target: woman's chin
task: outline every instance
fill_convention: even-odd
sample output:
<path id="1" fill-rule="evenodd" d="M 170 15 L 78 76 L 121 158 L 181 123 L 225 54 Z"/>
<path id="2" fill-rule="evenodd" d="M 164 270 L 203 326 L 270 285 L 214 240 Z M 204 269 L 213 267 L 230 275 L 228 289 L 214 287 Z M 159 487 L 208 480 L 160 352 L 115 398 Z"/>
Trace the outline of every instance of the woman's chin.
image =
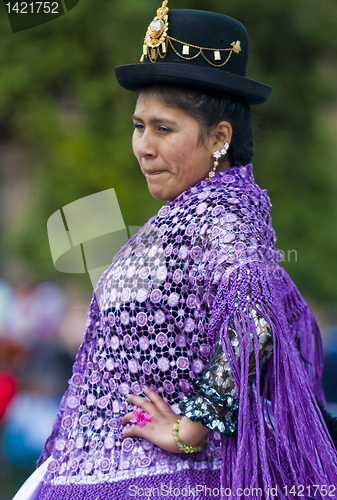
<path id="1" fill-rule="evenodd" d="M 179 182 L 174 182 L 170 177 L 158 178 L 165 174 L 161 174 L 158 176 L 146 176 L 149 191 L 152 196 L 158 200 L 169 201 L 173 200 L 189 187 L 189 185 L 185 183 Z"/>
<path id="2" fill-rule="evenodd" d="M 157 185 L 157 186 L 150 182 L 148 182 L 148 188 L 151 195 L 156 199 L 160 200 L 167 201 L 174 198 L 174 196 L 170 197 L 170 193 L 166 186 L 161 186 Z"/>
<path id="3" fill-rule="evenodd" d="M 156 199 L 164 201 L 168 201 L 174 198 L 167 197 L 166 193 L 162 190 L 154 189 L 149 187 L 149 191 L 152 197 L 153 197 Z"/>

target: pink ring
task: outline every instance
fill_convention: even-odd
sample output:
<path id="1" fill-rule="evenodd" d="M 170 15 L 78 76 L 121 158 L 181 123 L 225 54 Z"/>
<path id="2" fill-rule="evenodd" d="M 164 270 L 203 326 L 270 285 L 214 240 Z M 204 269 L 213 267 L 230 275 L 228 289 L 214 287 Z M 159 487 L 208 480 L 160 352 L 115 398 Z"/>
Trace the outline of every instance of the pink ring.
<path id="1" fill-rule="evenodd" d="M 146 412 L 144 414 L 143 410 L 140 409 L 136 410 L 138 409 L 134 410 L 133 411 L 134 416 L 130 421 L 130 423 L 133 423 L 139 425 L 140 427 L 144 427 L 145 426 L 147 422 L 151 422 L 152 416 L 152 415 Z"/>

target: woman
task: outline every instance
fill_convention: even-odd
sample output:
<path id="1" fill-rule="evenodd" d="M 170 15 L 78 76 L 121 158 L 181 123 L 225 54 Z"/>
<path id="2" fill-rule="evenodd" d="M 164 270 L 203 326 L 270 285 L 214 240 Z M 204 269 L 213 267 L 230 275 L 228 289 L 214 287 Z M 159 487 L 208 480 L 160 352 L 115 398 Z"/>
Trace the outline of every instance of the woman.
<path id="1" fill-rule="evenodd" d="M 322 362 L 321 339 L 314 316 L 285 271 L 277 265 L 282 256 L 275 246 L 275 236 L 270 217 L 270 202 L 266 192 L 257 186 L 252 175 L 252 136 L 249 104 L 263 103 L 269 96 L 270 87 L 245 78 L 249 41 L 244 27 L 234 19 L 210 12 L 175 10 L 168 12 L 166 0 L 147 30 L 141 63 L 116 68 L 117 79 L 123 87 L 138 92 L 134 117 L 133 149 L 152 195 L 168 202 L 119 252 L 97 285 L 89 310 L 85 337 L 76 359 L 71 380 L 40 462 L 47 469 L 39 500 L 55 499 L 194 498 L 324 498 L 335 495 L 337 474 L 337 455 L 317 402 L 325 404 L 321 383 Z"/>

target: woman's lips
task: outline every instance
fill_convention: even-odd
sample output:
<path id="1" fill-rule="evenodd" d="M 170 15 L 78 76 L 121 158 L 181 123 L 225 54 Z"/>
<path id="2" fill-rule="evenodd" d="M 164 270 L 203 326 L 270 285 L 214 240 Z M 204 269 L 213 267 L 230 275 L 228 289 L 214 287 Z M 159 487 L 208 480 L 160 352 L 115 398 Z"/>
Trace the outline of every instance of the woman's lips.
<path id="1" fill-rule="evenodd" d="M 162 173 L 166 171 L 153 171 L 149 172 L 149 171 L 144 175 L 150 176 L 157 175 Z"/>

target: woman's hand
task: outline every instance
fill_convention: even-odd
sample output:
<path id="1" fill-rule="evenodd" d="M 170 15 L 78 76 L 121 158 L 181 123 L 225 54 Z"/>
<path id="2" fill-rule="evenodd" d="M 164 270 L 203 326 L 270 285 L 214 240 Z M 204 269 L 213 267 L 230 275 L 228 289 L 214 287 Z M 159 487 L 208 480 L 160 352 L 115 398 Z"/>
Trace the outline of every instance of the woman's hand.
<path id="1" fill-rule="evenodd" d="M 151 422 L 147 422 L 143 427 L 135 425 L 125 431 L 122 437 L 139 437 L 147 439 L 164 450 L 174 453 L 182 453 L 173 438 L 172 433 L 173 424 L 179 419 L 179 416 L 173 412 L 169 406 L 156 392 L 151 389 L 143 389 L 144 393 L 150 400 L 140 396 L 133 395 L 127 398 L 127 402 L 135 405 L 151 415 L 152 415 Z M 201 443 L 208 433 L 210 431 L 199 422 L 193 422 L 186 417 L 182 417 L 179 427 L 179 439 L 189 446 L 195 446 Z M 133 412 L 125 414 L 122 420 L 122 425 L 126 425 L 134 416 Z"/>

